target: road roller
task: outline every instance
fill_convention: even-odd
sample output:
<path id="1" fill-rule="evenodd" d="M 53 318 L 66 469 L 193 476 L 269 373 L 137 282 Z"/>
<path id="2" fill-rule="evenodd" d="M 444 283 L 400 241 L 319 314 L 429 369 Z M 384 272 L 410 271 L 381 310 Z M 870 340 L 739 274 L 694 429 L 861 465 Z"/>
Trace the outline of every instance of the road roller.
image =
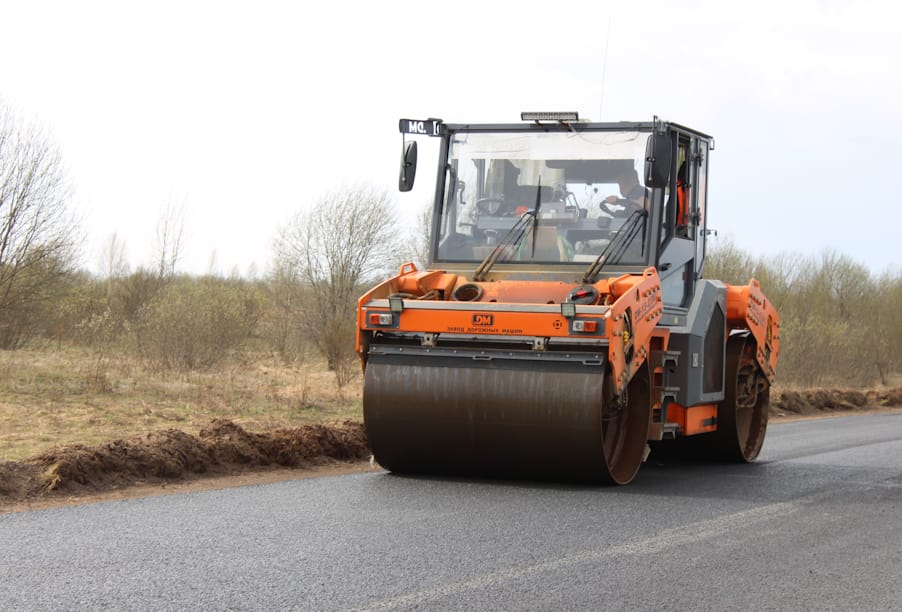
<path id="1" fill-rule="evenodd" d="M 393 473 L 624 484 L 633 480 L 649 454 L 666 448 L 717 461 L 751 462 L 759 455 L 767 429 L 770 387 L 775 376 L 780 343 L 780 317 L 754 278 L 740 287 L 704 277 L 711 136 L 669 121 L 599 123 L 580 119 L 577 113 L 522 113 L 518 123 L 450 124 L 439 119 L 399 120 L 402 148 L 399 190 L 409 193 L 416 177 L 418 140 L 435 139 L 438 160 L 427 262 L 402 264 L 397 274 L 365 292 L 359 299 L 356 348 L 363 365 L 363 409 L 367 436 L 376 462 Z"/>

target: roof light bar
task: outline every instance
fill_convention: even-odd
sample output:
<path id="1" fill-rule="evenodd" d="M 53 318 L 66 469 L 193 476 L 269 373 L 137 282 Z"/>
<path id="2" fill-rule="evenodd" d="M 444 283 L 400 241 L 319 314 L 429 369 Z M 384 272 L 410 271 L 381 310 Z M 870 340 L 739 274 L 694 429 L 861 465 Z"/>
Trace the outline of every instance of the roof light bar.
<path id="1" fill-rule="evenodd" d="M 521 112 L 521 121 L 579 121 L 578 112 Z"/>

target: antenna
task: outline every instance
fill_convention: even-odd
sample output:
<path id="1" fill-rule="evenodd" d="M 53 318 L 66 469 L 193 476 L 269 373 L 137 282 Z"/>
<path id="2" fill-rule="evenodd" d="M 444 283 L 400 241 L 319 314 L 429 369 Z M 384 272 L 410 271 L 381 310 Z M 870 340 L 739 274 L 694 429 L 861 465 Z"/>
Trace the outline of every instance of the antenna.
<path id="1" fill-rule="evenodd" d="M 602 79 L 600 100 L 599 107 L 599 115 L 598 120 L 602 122 L 603 118 L 602 114 L 603 108 L 603 102 L 606 77 L 606 68 L 608 53 L 608 48 L 610 36 L 611 17 L 609 17 L 605 42 L 605 47 L 603 63 Z"/>

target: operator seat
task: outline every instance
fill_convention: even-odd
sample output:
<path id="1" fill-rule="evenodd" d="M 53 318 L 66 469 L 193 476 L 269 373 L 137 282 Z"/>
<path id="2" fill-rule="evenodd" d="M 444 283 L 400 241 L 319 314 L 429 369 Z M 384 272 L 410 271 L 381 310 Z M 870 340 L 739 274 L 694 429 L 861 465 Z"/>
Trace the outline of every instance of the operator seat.
<path id="1" fill-rule="evenodd" d="M 571 260 L 573 254 L 572 249 L 559 235 L 555 227 L 545 226 L 539 226 L 533 231 L 529 229 L 529 235 L 520 248 L 519 257 L 520 261 L 545 261 L 557 262 Z"/>

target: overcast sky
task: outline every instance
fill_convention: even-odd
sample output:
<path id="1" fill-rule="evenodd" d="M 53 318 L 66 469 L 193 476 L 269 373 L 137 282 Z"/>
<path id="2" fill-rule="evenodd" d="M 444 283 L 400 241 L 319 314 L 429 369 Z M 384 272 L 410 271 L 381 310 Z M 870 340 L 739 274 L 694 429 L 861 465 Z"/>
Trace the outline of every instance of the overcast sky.
<path id="1" fill-rule="evenodd" d="M 439 117 L 451 122 L 518 121 L 521 110 L 576 110 L 594 120 L 649 120 L 655 115 L 714 135 L 717 145 L 711 156 L 709 225 L 756 255 L 792 251 L 810 255 L 832 247 L 877 271 L 902 268 L 902 200 L 893 179 L 902 176 L 902 9 L 894 1 L 668 2 L 475 2 L 173 2 L 3 1 L 0 43 L 0 97 L 20 113 L 49 127 L 76 187 L 75 202 L 84 212 L 88 237 L 83 266 L 98 271 L 101 246 L 114 232 L 125 241 L 132 266 L 152 262 L 154 228 L 168 201 L 184 203 L 187 214 L 184 271 L 229 273 L 266 272 L 276 229 L 326 191 L 361 182 L 391 189 L 408 223 L 431 196 L 432 168 L 421 167 L 416 188 L 409 194 L 396 193 L 400 138 L 397 119 Z"/>

